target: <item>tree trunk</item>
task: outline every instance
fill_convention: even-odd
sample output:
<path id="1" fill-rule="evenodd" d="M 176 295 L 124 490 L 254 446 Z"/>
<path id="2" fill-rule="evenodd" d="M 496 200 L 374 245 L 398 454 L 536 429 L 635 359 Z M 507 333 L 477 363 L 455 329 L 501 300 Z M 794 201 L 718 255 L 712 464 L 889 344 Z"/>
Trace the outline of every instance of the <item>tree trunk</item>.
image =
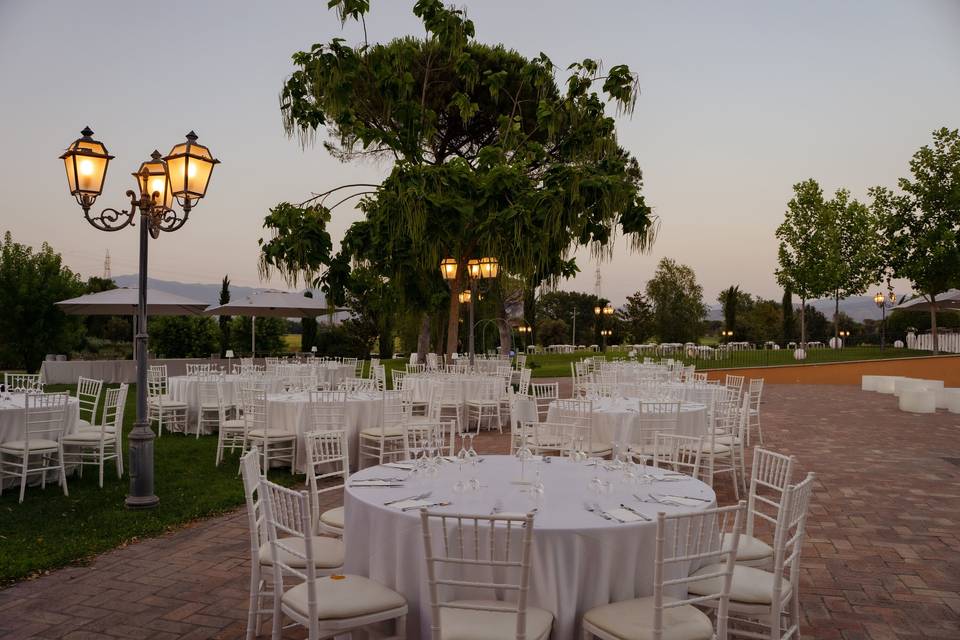
<path id="1" fill-rule="evenodd" d="M 933 355 L 939 355 L 938 342 L 937 317 L 937 306 L 935 298 L 935 295 L 930 295 L 931 307 L 930 306 L 931 316 L 931 327 L 932 349 Z"/>
<path id="2" fill-rule="evenodd" d="M 524 298 L 524 317 L 528 327 L 529 326 L 532 330 L 536 325 L 536 287 L 531 278 L 531 280 L 526 287 Z"/>
<path id="3" fill-rule="evenodd" d="M 423 312 L 421 316 L 420 328 L 418 337 L 417 350 L 417 362 L 420 363 L 426 362 L 426 354 L 430 348 L 431 320 L 429 313 Z"/>
<path id="4" fill-rule="evenodd" d="M 500 343 L 500 356 L 509 355 L 511 348 L 511 328 L 508 321 L 504 302 L 502 296 L 498 299 L 497 306 L 497 325 L 499 333 Z"/>
<path id="5" fill-rule="evenodd" d="M 459 331 L 459 298 L 461 278 L 459 277 L 451 282 L 451 289 L 448 324 L 447 337 L 446 357 L 448 362 L 452 362 L 452 356 L 457 351 Z"/>
<path id="6" fill-rule="evenodd" d="M 805 316 L 805 298 L 801 298 L 801 312 L 800 317 L 801 333 L 800 348 L 805 350 L 806 348 Z"/>
<path id="7" fill-rule="evenodd" d="M 835 293 L 835 312 L 834 317 L 835 343 L 838 349 L 840 347 L 839 336 L 839 292 L 838 289 Z"/>

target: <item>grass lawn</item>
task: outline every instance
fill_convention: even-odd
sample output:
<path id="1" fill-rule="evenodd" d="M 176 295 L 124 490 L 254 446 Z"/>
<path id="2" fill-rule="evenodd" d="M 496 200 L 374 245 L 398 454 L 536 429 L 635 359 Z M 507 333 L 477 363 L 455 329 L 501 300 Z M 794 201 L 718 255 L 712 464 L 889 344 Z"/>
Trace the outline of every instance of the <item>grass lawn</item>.
<path id="1" fill-rule="evenodd" d="M 244 498 L 241 478 L 237 475 L 237 454 L 215 468 L 216 435 L 196 437 L 179 434 L 165 434 L 155 441 L 155 490 L 160 500 L 159 507 L 151 511 L 128 511 L 123 506 L 128 487 L 128 475 L 118 480 L 112 461 L 105 470 L 104 489 L 98 488 L 96 467 L 86 467 L 83 478 L 68 476 L 69 497 L 64 497 L 58 485 L 48 483 L 47 488 L 28 487 L 24 503 L 18 504 L 19 487 L 6 488 L 0 498 L 0 586 L 32 575 L 86 559 L 96 554 L 141 538 L 155 536 L 194 520 L 227 512 L 243 504 Z M 135 388 L 131 386 L 124 417 L 125 434 L 131 430 L 136 411 Z M 303 477 L 292 477 L 285 469 L 270 473 L 270 478 L 289 486 Z M 75 390 L 75 386 L 49 385 L 46 390 Z"/>
<path id="2" fill-rule="evenodd" d="M 697 370 L 801 364 L 821 363 L 906 357 L 929 356 L 929 352 L 905 349 L 888 348 L 881 352 L 879 347 L 870 346 L 844 348 L 839 350 L 822 348 L 808 349 L 805 361 L 794 361 L 793 351 L 788 349 L 772 350 L 753 350 L 732 352 L 728 358 L 721 360 L 681 357 L 688 364 L 696 364 Z M 584 351 L 570 354 L 542 354 L 528 356 L 527 365 L 533 369 L 532 377 L 567 377 L 571 375 L 570 363 L 591 355 L 600 355 Z M 625 357 L 627 352 L 607 350 L 607 358 Z"/>

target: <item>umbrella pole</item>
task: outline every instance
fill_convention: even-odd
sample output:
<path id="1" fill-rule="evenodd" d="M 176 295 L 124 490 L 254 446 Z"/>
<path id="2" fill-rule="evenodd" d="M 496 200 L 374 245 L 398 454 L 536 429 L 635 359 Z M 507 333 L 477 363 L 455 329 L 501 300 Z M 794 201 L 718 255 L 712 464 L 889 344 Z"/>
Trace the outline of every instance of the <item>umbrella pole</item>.
<path id="1" fill-rule="evenodd" d="M 255 324 L 256 316 L 251 316 L 251 348 L 252 352 L 251 354 L 251 358 L 255 358 Z"/>

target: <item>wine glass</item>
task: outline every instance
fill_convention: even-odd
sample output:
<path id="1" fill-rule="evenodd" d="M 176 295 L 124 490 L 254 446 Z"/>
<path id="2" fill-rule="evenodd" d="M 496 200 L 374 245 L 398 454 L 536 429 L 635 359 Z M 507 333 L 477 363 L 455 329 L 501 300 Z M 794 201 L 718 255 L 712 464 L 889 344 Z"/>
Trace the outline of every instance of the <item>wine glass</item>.
<path id="1" fill-rule="evenodd" d="M 459 436 L 461 440 L 461 447 L 457 453 L 458 475 L 457 479 L 453 487 L 453 492 L 462 493 L 468 489 L 468 483 L 465 482 L 463 478 L 463 466 L 468 461 L 469 455 L 466 444 L 467 438 L 468 437 L 466 433 L 460 433 Z"/>
<path id="2" fill-rule="evenodd" d="M 481 487 L 478 473 L 479 457 L 474 447 L 474 439 L 476 434 L 466 434 L 469 439 L 469 447 L 467 453 L 467 459 L 469 460 L 471 472 L 471 476 L 469 482 L 471 491 L 478 491 Z"/>

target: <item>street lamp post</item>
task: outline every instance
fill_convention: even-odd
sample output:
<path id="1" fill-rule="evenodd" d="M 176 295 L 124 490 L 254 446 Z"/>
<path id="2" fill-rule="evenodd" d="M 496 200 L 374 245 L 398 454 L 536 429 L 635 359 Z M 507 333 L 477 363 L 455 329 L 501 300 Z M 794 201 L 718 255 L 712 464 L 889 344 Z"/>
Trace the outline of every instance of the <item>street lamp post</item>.
<path id="1" fill-rule="evenodd" d="M 888 299 L 879 290 L 874 297 L 874 301 L 881 310 L 882 314 L 880 344 L 880 350 L 883 351 L 885 347 L 885 313 L 888 303 Z M 896 303 L 896 296 L 894 292 L 890 290 L 889 295 L 889 304 L 892 305 Z"/>
<path id="2" fill-rule="evenodd" d="M 469 304 L 469 359 L 471 366 L 475 364 L 475 330 L 474 325 L 475 303 L 478 298 L 477 293 L 477 286 L 481 280 L 489 280 L 497 278 L 499 271 L 499 264 L 497 258 L 487 257 L 468 260 L 466 265 L 469 288 L 458 294 L 458 299 L 461 304 Z M 458 261 L 453 258 L 444 258 L 440 264 L 441 273 L 444 279 L 451 283 L 456 281 L 458 273 Z"/>
<path id="3" fill-rule="evenodd" d="M 125 195 L 130 198 L 130 211 L 107 208 L 98 214 L 91 215 L 91 207 L 102 192 L 108 165 L 112 158 L 102 143 L 92 138 L 93 131 L 87 126 L 60 158 L 64 161 L 70 193 L 83 210 L 85 219 L 97 230 L 109 232 L 118 231 L 128 226 L 134 226 L 138 211 L 140 220 L 137 331 L 135 338 L 135 350 L 137 365 L 137 406 L 134 427 L 129 436 L 129 493 L 124 502 L 129 509 L 154 508 L 160 500 L 154 493 L 154 434 L 149 426 L 147 411 L 147 307 L 148 235 L 155 239 L 163 232 L 174 232 L 186 223 L 190 212 L 205 195 L 214 166 L 219 163 L 205 146 L 197 144 L 197 135 L 192 131 L 186 135 L 186 142 L 174 146 L 168 155 L 163 157 L 155 150 L 134 175 L 139 193 L 129 189 Z M 173 209 L 174 199 L 181 205 L 182 215 Z"/>
<path id="4" fill-rule="evenodd" d="M 597 318 L 598 327 L 600 328 L 600 332 L 602 343 L 601 351 L 605 351 L 606 337 L 607 335 L 611 335 L 611 332 L 604 333 L 602 319 L 603 316 L 612 316 L 614 313 L 614 308 L 608 304 L 604 307 L 596 306 L 594 308 L 594 313 Z"/>
<path id="5" fill-rule="evenodd" d="M 729 342 L 730 338 L 732 338 L 734 334 L 734 331 L 725 329 L 721 331 L 721 335 Z"/>

